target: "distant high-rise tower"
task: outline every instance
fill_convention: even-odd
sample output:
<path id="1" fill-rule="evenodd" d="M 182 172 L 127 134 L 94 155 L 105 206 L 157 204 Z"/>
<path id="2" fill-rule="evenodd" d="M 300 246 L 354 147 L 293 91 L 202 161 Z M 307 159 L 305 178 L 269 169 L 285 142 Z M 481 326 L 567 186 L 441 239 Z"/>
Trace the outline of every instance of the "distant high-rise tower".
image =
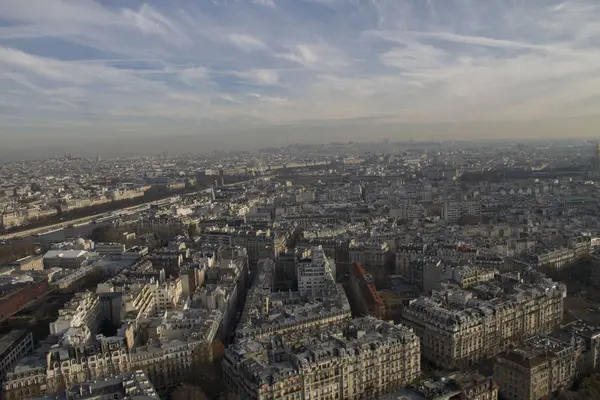
<path id="1" fill-rule="evenodd" d="M 592 167 L 593 170 L 597 170 L 600 169 L 600 143 L 596 142 L 593 145 L 594 153 L 591 161 Z"/>
<path id="2" fill-rule="evenodd" d="M 600 176 L 600 143 L 596 142 L 595 144 L 594 142 L 594 152 L 593 156 L 591 160 L 591 167 L 589 173 L 589 175 L 596 177 Z"/>

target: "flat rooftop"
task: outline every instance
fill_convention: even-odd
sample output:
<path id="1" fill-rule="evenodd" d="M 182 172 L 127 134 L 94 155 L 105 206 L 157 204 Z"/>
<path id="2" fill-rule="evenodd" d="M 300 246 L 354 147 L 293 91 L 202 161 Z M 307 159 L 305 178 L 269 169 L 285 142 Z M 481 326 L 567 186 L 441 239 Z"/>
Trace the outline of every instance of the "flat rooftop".
<path id="1" fill-rule="evenodd" d="M 0 356 L 3 355 L 6 350 L 14 343 L 22 339 L 28 332 L 24 330 L 14 330 L 0 337 Z"/>

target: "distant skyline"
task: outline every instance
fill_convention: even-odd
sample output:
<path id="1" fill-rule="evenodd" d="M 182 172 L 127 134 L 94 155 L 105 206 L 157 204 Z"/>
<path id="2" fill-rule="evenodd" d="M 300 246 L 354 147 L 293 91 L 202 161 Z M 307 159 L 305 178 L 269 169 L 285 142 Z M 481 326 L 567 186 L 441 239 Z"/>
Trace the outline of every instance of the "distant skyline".
<path id="1" fill-rule="evenodd" d="M 389 138 L 393 140 L 420 136 L 440 139 L 595 137 L 600 115 L 600 5 L 597 0 L 488 0 L 179 0 L 125 1 L 109 0 L 0 0 L 0 144 L 0 159 L 65 147 L 77 151 L 91 146 L 102 155 L 119 145 L 118 153 L 161 144 L 167 150 L 177 151 L 187 143 L 202 148 L 265 147 L 273 143 Z M 167 138 L 198 136 L 178 144 Z M 148 138 L 147 144 L 134 142 L 140 138 Z"/>
<path id="2" fill-rule="evenodd" d="M 579 142 L 598 139 L 596 127 L 600 126 L 600 119 L 590 120 L 585 118 L 585 129 L 579 129 L 581 121 L 577 119 L 563 120 L 554 120 L 550 119 L 542 122 L 500 123 L 454 123 L 399 125 L 366 122 L 362 123 L 301 126 L 278 126 L 255 129 L 242 129 L 238 131 L 222 131 L 203 134 L 147 133 L 141 138 L 137 136 L 107 137 L 100 135 L 82 135 L 74 140 L 70 134 L 50 135 L 42 133 L 31 136 L 26 142 L 18 137 L 3 139 L 0 148 L 0 163 L 47 158 L 71 153 L 76 157 L 92 158 L 98 156 L 109 158 L 129 156 L 149 156 L 167 152 L 172 153 L 202 154 L 217 150 L 234 151 L 246 150 L 251 151 L 273 147 L 277 148 L 292 144 L 324 144 L 334 142 L 378 143 L 387 138 L 390 142 L 427 141 L 458 141 L 483 143 L 487 142 L 494 143 L 502 142 L 523 143 Z M 523 136 L 521 132 L 530 132 L 535 135 Z M 588 135 L 576 134 L 588 131 Z"/>

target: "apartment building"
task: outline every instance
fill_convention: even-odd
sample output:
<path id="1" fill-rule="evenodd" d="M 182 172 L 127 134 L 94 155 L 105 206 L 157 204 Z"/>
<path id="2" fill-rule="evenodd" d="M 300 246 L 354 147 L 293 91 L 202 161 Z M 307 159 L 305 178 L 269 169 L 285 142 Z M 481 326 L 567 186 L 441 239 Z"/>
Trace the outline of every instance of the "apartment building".
<path id="1" fill-rule="evenodd" d="M 394 392 L 380 396 L 378 400 L 498 400 L 498 386 L 495 381 L 476 372 L 454 372 L 449 374 L 428 379 L 415 384 L 410 388 L 403 388 Z"/>
<path id="2" fill-rule="evenodd" d="M 164 268 L 171 273 L 176 273 L 181 266 L 188 253 L 186 248 L 181 249 L 177 247 L 166 247 L 157 250 L 148 256 L 147 259 L 152 262 L 153 265 Z"/>
<path id="3" fill-rule="evenodd" d="M 591 263 L 592 261 L 590 279 L 592 284 L 597 287 L 600 287 L 600 252 L 599 250 L 595 250 L 591 255 Z"/>
<path id="4" fill-rule="evenodd" d="M 357 304 L 360 313 L 364 315 L 371 315 L 380 318 L 384 317 L 386 310 L 384 302 L 380 295 L 378 294 L 371 275 L 367 273 L 361 263 L 355 263 L 351 269 L 350 280 L 350 288 L 355 304 Z"/>
<path id="5" fill-rule="evenodd" d="M 581 374 L 589 374 L 600 367 L 600 326 L 591 325 L 583 321 L 578 320 L 564 326 L 562 330 L 565 336 L 574 336 L 579 339 L 583 340 L 584 346 L 583 359 L 583 363 L 581 366 Z"/>
<path id="6" fill-rule="evenodd" d="M 161 392 L 174 388 L 190 375 L 193 369 L 196 358 L 196 352 L 198 348 L 204 348 L 204 340 L 191 337 L 190 338 L 175 340 L 133 348 L 129 354 L 130 360 L 130 368 L 133 370 L 141 370 L 145 372 L 156 389 Z"/>
<path id="7" fill-rule="evenodd" d="M 277 242 L 275 233 L 270 230 L 250 229 L 252 228 L 242 229 L 211 227 L 200 234 L 201 242 L 207 244 L 225 246 L 239 246 L 247 249 L 250 264 L 256 263 L 260 258 L 274 257 L 275 253 L 275 243 Z"/>
<path id="8" fill-rule="evenodd" d="M 576 236 L 569 239 L 567 245 L 568 248 L 574 251 L 575 258 L 580 258 L 588 256 L 591 250 L 591 238 L 587 236 Z"/>
<path id="9" fill-rule="evenodd" d="M 295 268 L 297 256 L 299 249 L 288 249 L 286 248 L 278 253 L 276 261 L 273 279 L 274 279 L 274 287 L 275 291 L 285 291 L 293 289 L 296 283 L 296 268 Z"/>
<path id="10" fill-rule="evenodd" d="M 125 250 L 125 245 L 120 243 L 95 243 L 94 248 L 95 252 L 102 256 L 120 256 Z"/>
<path id="11" fill-rule="evenodd" d="M 211 310 L 217 310 L 222 314 L 220 330 L 222 336 L 229 332 L 230 324 L 234 316 L 238 302 L 236 285 L 222 285 L 208 284 L 200 288 L 196 289 L 192 301 L 196 305 L 203 308 Z"/>
<path id="12" fill-rule="evenodd" d="M 84 261 L 88 259 L 90 255 L 86 250 L 50 250 L 43 257 L 44 269 L 58 268 L 75 269 L 79 268 L 83 265 Z"/>
<path id="13" fill-rule="evenodd" d="M 219 329 L 223 316 L 219 310 L 195 309 L 192 308 L 170 312 L 165 312 L 165 315 L 160 319 L 158 327 L 156 329 L 156 336 L 152 335 L 152 339 L 157 339 L 162 343 L 180 340 L 188 338 L 196 342 L 196 346 L 194 350 L 194 356 L 196 361 L 210 362 L 213 360 L 213 352 L 212 343 L 218 336 Z"/>
<path id="14" fill-rule="evenodd" d="M 60 291 L 64 291 L 68 289 L 73 288 L 75 284 L 93 272 L 98 270 L 95 266 L 91 265 L 87 265 L 75 270 L 63 270 L 64 273 L 60 273 L 53 276 L 51 281 L 53 287 Z"/>
<path id="15" fill-rule="evenodd" d="M 8 265 L 10 268 L 14 268 L 18 269 L 22 271 L 38 271 L 44 269 L 43 258 L 42 256 L 28 256 L 19 259 L 12 262 Z"/>
<path id="16" fill-rule="evenodd" d="M 499 385 L 502 398 L 508 400 L 537 400 L 571 387 L 574 382 L 577 373 L 583 346 L 582 342 L 574 337 L 567 343 L 553 337 L 539 336 L 530 339 L 508 352 L 498 356 L 494 365 L 494 379 Z"/>
<path id="17" fill-rule="evenodd" d="M 50 334 L 55 335 L 66 335 L 74 338 L 80 334 L 92 336 L 96 334 L 103 318 L 102 311 L 99 299 L 96 295 L 90 292 L 80 292 L 75 295 L 59 312 L 58 318 L 49 325 Z M 82 336 L 81 340 L 85 339 Z"/>
<path id="18" fill-rule="evenodd" d="M 6 400 L 21 400 L 40 397 L 48 393 L 47 377 L 46 372 L 46 364 L 44 354 L 38 353 L 23 359 L 8 373 L 2 387 L 3 395 Z"/>
<path id="19" fill-rule="evenodd" d="M 422 351 L 425 358 L 435 364 L 446 368 L 467 367 L 479 361 L 492 357 L 513 345 L 535 335 L 548 334 L 562 321 L 564 309 L 563 300 L 566 295 L 566 287 L 562 284 L 538 275 L 525 276 L 523 281 L 500 278 L 494 281 L 479 284 L 469 291 L 448 289 L 432 293 L 431 297 L 420 297 L 404 309 L 403 322 L 414 328 L 422 342 Z"/>
<path id="20" fill-rule="evenodd" d="M 161 283 L 157 281 L 144 285 L 142 289 L 137 295 L 133 301 L 133 306 L 138 314 L 136 319 L 144 317 L 157 317 L 168 311 L 174 310 L 181 297 L 182 289 L 181 280 L 178 280 Z"/>
<path id="21" fill-rule="evenodd" d="M 302 296 L 313 296 L 326 290 L 331 286 L 335 284 L 335 280 L 336 274 L 334 261 L 327 258 L 322 247 L 314 247 L 296 262 L 296 267 L 298 290 Z"/>
<path id="22" fill-rule="evenodd" d="M 130 372 L 105 378 L 106 379 L 89 381 L 76 384 L 66 388 L 65 393 L 66 399 L 71 400 L 91 400 L 114 399 L 122 399 L 127 400 L 132 399 L 161 400 L 152 384 L 144 372 L 140 371 Z M 53 398 L 59 398 L 60 395 L 58 393 L 50 395 Z"/>
<path id="23" fill-rule="evenodd" d="M 442 219 L 449 222 L 456 222 L 462 217 L 466 215 L 474 216 L 479 217 L 481 214 L 481 202 L 477 201 L 447 201 L 442 204 Z"/>
<path id="24" fill-rule="evenodd" d="M 559 247 L 559 248 L 550 249 L 540 248 L 533 250 L 529 255 L 527 260 L 534 268 L 546 267 L 555 270 L 560 270 L 572 264 L 575 259 L 575 250 L 568 248 Z"/>
<path id="25" fill-rule="evenodd" d="M 299 292 L 274 292 L 275 263 L 271 260 L 266 259 L 259 262 L 257 268 L 257 273 L 252 286 L 249 290 L 239 323 L 235 333 L 236 341 L 252 338 L 259 338 L 277 334 L 282 335 L 288 335 L 300 332 L 313 332 L 317 329 L 332 325 L 338 325 L 348 320 L 352 317 L 351 309 L 342 286 L 336 284 L 331 280 L 324 286 L 323 290 L 316 291 L 310 290 L 304 296 Z"/>
<path id="26" fill-rule="evenodd" d="M 433 290 L 440 290 L 442 281 L 451 280 L 453 277 L 453 268 L 445 263 L 440 259 L 436 257 L 428 256 L 410 255 L 409 257 L 397 259 L 398 263 L 396 268 L 398 274 L 405 277 L 419 289 L 422 293 L 429 293 Z"/>
<path id="27" fill-rule="evenodd" d="M 233 393 L 246 400 L 281 399 L 304 399 L 308 400 L 377 398 L 379 394 L 393 390 L 406 385 L 420 375 L 420 350 L 419 339 L 409 327 L 385 322 L 372 317 L 354 319 L 339 327 L 331 327 L 308 334 L 291 335 L 285 338 L 274 336 L 243 341 L 227 349 L 223 365 L 225 383 Z"/>
<path id="28" fill-rule="evenodd" d="M 498 270 L 488 268 L 484 268 L 470 265 L 464 265 L 457 267 L 453 268 L 452 276 L 453 280 L 457 283 L 463 288 L 468 288 L 482 282 L 486 282 L 492 280 L 499 273 Z"/>
<path id="29" fill-rule="evenodd" d="M 47 383 L 45 390 L 51 393 L 86 380 L 102 378 L 115 374 L 127 372 L 129 368 L 128 339 L 133 335 L 133 327 L 130 326 L 115 337 L 104 337 L 100 335 L 93 340 L 90 337 L 87 341 L 77 343 L 73 341 L 67 342 L 63 341 L 51 347 L 45 354 L 46 367 L 45 378 Z M 6 389 L 8 390 L 16 384 L 12 379 Z"/>
<path id="30" fill-rule="evenodd" d="M 18 227 L 26 223 L 27 219 L 27 214 L 19 211 L 8 212 L 0 213 L 0 228 L 7 229 Z"/>
<path id="31" fill-rule="evenodd" d="M 17 363 L 20 359 L 30 354 L 34 349 L 33 333 L 23 330 L 14 330 L 0 337 L 0 383 L 3 382 L 7 374 Z"/>
<path id="32" fill-rule="evenodd" d="M 40 296 L 42 296 L 50 290 L 50 286 L 47 278 L 43 278 L 39 277 L 32 282 L 24 282 L 16 284 L 4 285 L 0 290 L 0 323 L 18 312 L 30 302 Z"/>
<path id="33" fill-rule="evenodd" d="M 218 310 L 211 310 L 190 308 L 190 303 L 175 302 L 174 310 L 170 310 L 172 299 L 177 298 L 180 285 L 167 283 L 163 284 L 132 285 L 131 290 L 122 287 L 115 297 L 115 304 L 108 304 L 109 309 L 123 307 L 116 319 L 121 320 L 120 315 L 133 320 L 122 324 L 115 336 L 107 337 L 96 335 L 98 322 L 104 319 L 100 315 L 105 308 L 94 294 L 76 295 L 76 300 L 68 304 L 65 310 L 61 310 L 58 320 L 51 324 L 51 329 L 58 338 L 58 343 L 40 349 L 34 356 L 23 358 L 8 375 L 4 387 L 7 399 L 22 399 L 41 396 L 88 381 L 110 379 L 116 374 L 121 374 L 142 371 L 157 390 L 163 392 L 173 388 L 190 375 L 198 363 L 211 362 L 213 358 L 213 343 L 217 336 L 222 319 L 222 313 Z"/>
<path id="34" fill-rule="evenodd" d="M 349 242 L 349 261 L 352 263 L 360 263 L 368 268 L 379 266 L 384 266 L 387 260 L 388 256 L 391 256 L 389 243 L 383 242 L 371 241 L 365 242 L 353 240 Z"/>
<path id="35" fill-rule="evenodd" d="M 394 218 L 406 220 L 419 219 L 423 218 L 427 215 L 425 208 L 420 204 L 407 203 L 409 204 L 402 204 L 392 207 L 389 212 L 389 217 Z"/>
<path id="36" fill-rule="evenodd" d="M 474 261 L 475 266 L 484 268 L 502 270 L 505 268 L 505 260 L 503 257 L 493 254 L 485 253 L 481 253 L 479 251 Z"/>
<path id="37" fill-rule="evenodd" d="M 336 238 L 335 236 L 315 237 L 306 237 L 307 233 L 303 232 L 305 236 L 298 239 L 296 243 L 296 248 L 300 251 L 310 250 L 311 248 L 321 246 L 324 252 L 327 257 L 336 260 L 339 254 L 344 253 L 348 254 L 348 242 L 345 240 Z"/>

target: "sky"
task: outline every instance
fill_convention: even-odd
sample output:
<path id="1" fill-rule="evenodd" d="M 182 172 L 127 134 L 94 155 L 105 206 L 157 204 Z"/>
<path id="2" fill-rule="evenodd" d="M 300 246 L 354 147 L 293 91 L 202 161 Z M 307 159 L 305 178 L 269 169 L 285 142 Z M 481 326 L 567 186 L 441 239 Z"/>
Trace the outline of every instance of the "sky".
<path id="1" fill-rule="evenodd" d="M 299 138 L 345 137 L 411 136 L 432 133 L 437 137 L 496 137 L 505 133 L 509 136 L 594 136 L 600 113 L 600 6 L 598 0 L 153 0 L 0 0 L 0 149 L 40 145 L 46 143 L 93 143 L 122 138 L 161 138 L 182 135 L 225 135 L 229 144 L 239 136 L 254 144 L 272 137 L 287 141 Z"/>

